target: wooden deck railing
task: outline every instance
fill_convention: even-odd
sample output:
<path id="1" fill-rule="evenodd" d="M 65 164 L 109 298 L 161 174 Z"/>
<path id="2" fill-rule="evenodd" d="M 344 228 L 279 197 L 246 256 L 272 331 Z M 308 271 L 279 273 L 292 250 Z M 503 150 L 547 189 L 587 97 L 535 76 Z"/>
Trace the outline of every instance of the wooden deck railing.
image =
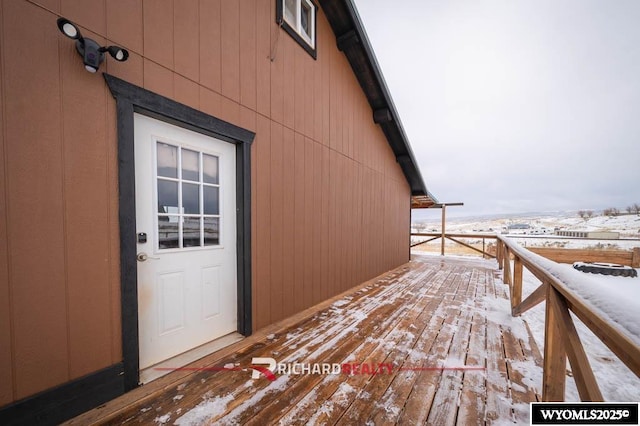
<path id="1" fill-rule="evenodd" d="M 411 237 L 428 237 L 428 239 L 411 244 L 411 247 L 415 247 L 438 239 L 443 237 L 456 243 L 479 253 L 483 255 L 483 257 L 494 258 L 497 256 L 486 251 L 486 239 L 494 240 L 498 237 L 496 234 L 486 234 L 479 233 L 475 234 L 461 233 L 448 233 L 444 234 L 433 232 L 428 232 L 426 233 L 411 233 Z M 482 250 L 471 245 L 459 240 L 459 238 L 482 239 Z M 443 244 L 441 254 L 444 255 L 445 246 Z"/>
<path id="2" fill-rule="evenodd" d="M 630 250 L 616 250 L 608 249 L 604 250 L 584 249 L 575 249 L 544 247 L 528 247 L 529 250 L 546 258 L 559 263 L 573 263 L 577 261 L 588 262 L 603 262 L 627 265 L 636 268 L 640 268 L 640 247 L 636 247 Z M 486 240 L 497 240 L 497 234 L 491 233 L 445 233 L 444 238 L 458 244 L 477 252 L 488 258 L 496 258 L 495 254 L 487 250 Z M 412 243 L 410 247 L 414 247 L 434 241 L 444 236 L 439 232 L 424 232 L 422 233 L 411 233 L 411 237 L 428 237 L 426 239 Z M 460 238 L 482 240 L 482 249 L 475 247 L 460 240 Z M 508 236 L 514 239 L 532 237 L 527 235 Z M 582 238 L 574 238 L 568 237 L 562 239 L 567 239 L 586 240 Z M 441 254 L 445 255 L 443 245 Z M 628 239 L 624 241 L 640 241 Z M 540 236 L 534 236 L 533 237 L 540 238 Z"/>
<path id="3" fill-rule="evenodd" d="M 565 393 L 566 369 L 566 360 L 569 359 L 575 381 L 581 400 L 586 401 L 602 401 L 603 397 L 578 334 L 570 312 L 574 313 L 630 370 L 640 377 L 640 346 L 626 335 L 620 331 L 591 307 L 563 281 L 552 274 L 550 270 L 544 266 L 539 257 L 505 237 L 497 236 L 497 259 L 499 266 L 503 271 L 503 281 L 510 286 L 512 315 L 518 316 L 546 299 L 545 333 L 542 401 L 563 401 Z M 523 268 L 527 268 L 542 284 L 523 301 L 522 299 Z"/>

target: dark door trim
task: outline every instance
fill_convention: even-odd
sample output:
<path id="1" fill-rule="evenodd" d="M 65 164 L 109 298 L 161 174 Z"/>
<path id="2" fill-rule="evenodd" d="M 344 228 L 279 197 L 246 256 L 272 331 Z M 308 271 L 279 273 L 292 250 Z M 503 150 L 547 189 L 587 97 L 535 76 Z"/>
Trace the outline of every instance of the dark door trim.
<path id="1" fill-rule="evenodd" d="M 251 255 L 251 163 L 250 152 L 255 133 L 239 127 L 107 74 L 103 75 L 116 102 L 119 176 L 119 208 L 122 321 L 122 342 L 125 392 L 139 386 L 139 350 L 136 247 L 135 167 L 134 148 L 134 112 L 229 142 L 236 146 L 237 216 L 237 260 L 238 332 L 249 336 L 252 332 Z"/>

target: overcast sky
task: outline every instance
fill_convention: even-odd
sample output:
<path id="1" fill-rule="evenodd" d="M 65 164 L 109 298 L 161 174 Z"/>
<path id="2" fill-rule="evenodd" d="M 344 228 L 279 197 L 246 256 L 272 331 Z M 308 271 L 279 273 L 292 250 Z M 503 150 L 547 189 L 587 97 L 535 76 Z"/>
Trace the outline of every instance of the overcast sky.
<path id="1" fill-rule="evenodd" d="M 465 202 L 465 207 L 450 208 L 459 215 L 607 208 L 613 206 L 623 209 L 633 203 L 640 203 L 640 0 L 504 0 L 500 1 L 452 0 L 356 0 L 357 7 L 429 190 L 442 202 Z"/>

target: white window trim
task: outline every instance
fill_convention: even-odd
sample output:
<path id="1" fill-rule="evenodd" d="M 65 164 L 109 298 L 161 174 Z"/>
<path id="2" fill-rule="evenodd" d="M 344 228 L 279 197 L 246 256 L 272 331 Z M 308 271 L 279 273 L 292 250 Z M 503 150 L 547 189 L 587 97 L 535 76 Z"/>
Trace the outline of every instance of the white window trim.
<path id="1" fill-rule="evenodd" d="M 295 22 L 291 22 L 287 19 L 286 8 L 286 0 L 281 0 L 282 4 L 282 18 L 305 42 L 313 49 L 315 49 L 316 21 L 316 6 L 311 0 L 296 0 L 296 13 Z M 309 24 L 311 32 L 309 36 L 302 28 L 301 22 L 302 6 L 303 3 L 309 7 L 311 11 L 311 15 Z"/>

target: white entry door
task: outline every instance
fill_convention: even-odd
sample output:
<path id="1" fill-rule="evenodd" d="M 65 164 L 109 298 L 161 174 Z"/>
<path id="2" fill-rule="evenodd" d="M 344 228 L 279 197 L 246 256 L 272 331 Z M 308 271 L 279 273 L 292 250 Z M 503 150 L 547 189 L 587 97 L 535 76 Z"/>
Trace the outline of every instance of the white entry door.
<path id="1" fill-rule="evenodd" d="M 237 330 L 236 180 L 235 145 L 135 113 L 134 121 L 135 134 L 136 210 L 140 369 L 150 366 Z"/>

